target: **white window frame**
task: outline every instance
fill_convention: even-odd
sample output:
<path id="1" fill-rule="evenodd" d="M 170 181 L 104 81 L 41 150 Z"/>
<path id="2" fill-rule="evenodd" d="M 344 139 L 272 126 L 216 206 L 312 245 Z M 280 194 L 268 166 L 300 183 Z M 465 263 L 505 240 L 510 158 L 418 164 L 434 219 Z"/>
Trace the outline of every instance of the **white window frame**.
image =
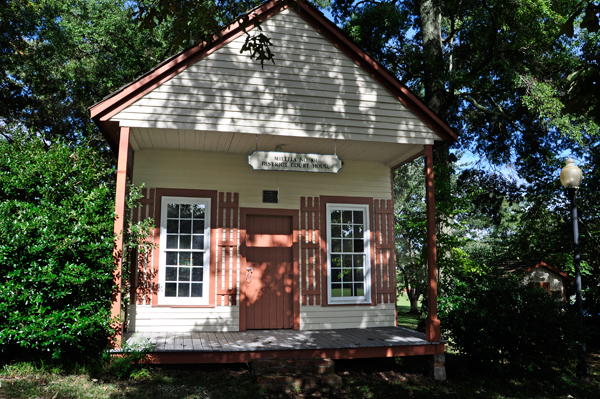
<path id="1" fill-rule="evenodd" d="M 159 274 L 158 305 L 209 305 L 210 276 L 210 244 L 211 198 L 183 197 L 163 196 L 161 200 L 160 242 L 159 249 Z M 205 206 L 204 240 L 203 277 L 202 297 L 165 297 L 165 291 L 166 265 L 166 252 L 169 250 L 166 248 L 167 236 L 167 203 L 186 204 L 197 204 Z M 198 252 L 199 250 L 190 250 L 190 252 Z"/>
<path id="2" fill-rule="evenodd" d="M 370 228 L 369 205 L 363 204 L 349 204 L 329 203 L 326 205 L 327 241 L 327 291 L 329 304 L 372 304 L 371 291 L 371 246 L 370 237 L 371 233 Z M 332 245 L 331 240 L 331 210 L 338 210 L 363 211 L 364 225 L 364 236 L 363 234 L 365 252 L 364 285 L 364 295 L 360 297 L 332 297 L 331 283 L 332 285 L 331 277 L 332 273 L 331 268 Z"/>

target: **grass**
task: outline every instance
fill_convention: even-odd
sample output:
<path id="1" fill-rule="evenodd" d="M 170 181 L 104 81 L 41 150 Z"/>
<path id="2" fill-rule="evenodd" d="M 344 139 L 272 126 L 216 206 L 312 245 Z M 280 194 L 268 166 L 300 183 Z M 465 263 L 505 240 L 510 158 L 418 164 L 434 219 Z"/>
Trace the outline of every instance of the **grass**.
<path id="1" fill-rule="evenodd" d="M 398 298 L 397 303 L 398 321 L 398 325 L 404 327 L 416 330 L 419 319 L 419 316 L 414 314 L 409 314 L 410 308 L 410 303 L 407 295 L 399 295 Z"/>
<path id="2" fill-rule="evenodd" d="M 576 378 L 566 375 L 557 375 L 550 377 L 507 378 L 489 373 L 484 377 L 465 374 L 459 357 L 448 356 L 446 364 L 449 380 L 445 382 L 437 382 L 422 374 L 428 358 L 417 357 L 380 359 L 336 360 L 336 373 L 343 378 L 343 388 L 326 392 L 317 391 L 284 393 L 274 392 L 260 392 L 248 365 L 153 366 L 139 369 L 126 379 L 119 379 L 106 375 L 94 375 L 83 370 L 66 373 L 46 367 L 35 367 L 28 363 L 5 366 L 0 372 L 0 398 L 68 399 L 73 398 L 108 399 L 123 398 L 210 399 L 265 398 L 304 398 L 317 397 L 359 399 L 370 398 L 458 398 L 533 399 L 552 398 L 595 399 L 600 398 L 600 351 L 596 351 L 591 355 L 594 380 L 591 384 L 582 384 Z"/>

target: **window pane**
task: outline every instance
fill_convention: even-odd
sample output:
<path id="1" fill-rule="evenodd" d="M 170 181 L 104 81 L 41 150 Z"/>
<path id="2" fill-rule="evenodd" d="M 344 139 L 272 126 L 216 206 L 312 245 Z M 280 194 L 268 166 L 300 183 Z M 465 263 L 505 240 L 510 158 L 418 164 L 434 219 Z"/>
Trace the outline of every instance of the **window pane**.
<path id="1" fill-rule="evenodd" d="M 191 247 L 191 235 L 180 235 L 180 248 L 183 249 L 190 249 Z"/>
<path id="2" fill-rule="evenodd" d="M 180 205 L 180 217 L 183 218 L 191 218 L 192 216 L 192 210 L 191 212 L 192 205 L 188 204 L 184 204 Z"/>
<path id="3" fill-rule="evenodd" d="M 342 211 L 342 222 L 345 223 L 352 223 L 352 211 Z"/>
<path id="4" fill-rule="evenodd" d="M 358 284 L 355 284 L 355 295 L 358 296 L 363 296 L 365 295 L 364 290 L 364 284 L 362 283 Z"/>
<path id="5" fill-rule="evenodd" d="M 342 255 L 342 266 L 345 268 L 352 268 L 353 266 L 352 255 Z"/>
<path id="6" fill-rule="evenodd" d="M 178 233 L 178 220 L 173 220 L 169 219 L 168 221 L 167 219 L 167 233 Z"/>
<path id="7" fill-rule="evenodd" d="M 193 233 L 196 234 L 203 234 L 204 232 L 204 220 L 194 220 L 193 223 Z"/>
<path id="8" fill-rule="evenodd" d="M 179 205 L 177 204 L 168 204 L 167 207 L 167 217 L 170 218 L 178 218 L 179 216 Z"/>
<path id="9" fill-rule="evenodd" d="M 204 235 L 194 235 L 193 238 L 193 244 L 192 248 L 195 249 L 200 250 L 204 249 Z"/>
<path id="10" fill-rule="evenodd" d="M 338 268 L 342 266 L 341 256 L 339 255 L 335 256 L 331 256 L 331 267 L 338 267 Z"/>
<path id="11" fill-rule="evenodd" d="M 178 236 L 176 235 L 167 235 L 167 248 L 170 249 L 177 249 L 178 247 Z"/>
<path id="12" fill-rule="evenodd" d="M 342 271 L 342 281 L 345 282 L 351 282 L 353 277 L 351 268 L 343 268 Z"/>
<path id="13" fill-rule="evenodd" d="M 344 239 L 343 242 L 343 252 L 353 252 L 353 240 L 351 239 Z"/>
<path id="14" fill-rule="evenodd" d="M 166 265 L 177 265 L 177 257 L 178 253 L 176 252 L 166 252 Z"/>
<path id="15" fill-rule="evenodd" d="M 193 268 L 192 271 L 192 281 L 198 281 L 196 282 L 203 281 L 203 268 Z"/>
<path id="16" fill-rule="evenodd" d="M 190 295 L 190 284 L 188 283 L 179 283 L 178 286 L 178 297 L 189 297 Z"/>
<path id="17" fill-rule="evenodd" d="M 331 228 L 331 237 L 333 238 L 337 238 L 341 237 L 341 225 L 332 225 Z"/>
<path id="18" fill-rule="evenodd" d="M 180 233 L 183 234 L 191 234 L 191 220 L 181 220 L 180 223 Z"/>
<path id="19" fill-rule="evenodd" d="M 364 280 L 364 276 L 363 269 L 354 269 L 354 282 L 363 282 Z"/>
<path id="20" fill-rule="evenodd" d="M 177 284 L 175 283 L 166 283 L 165 286 L 165 296 L 168 297 L 175 297 L 176 295 L 176 288 Z"/>
<path id="21" fill-rule="evenodd" d="M 337 210 L 333 210 L 332 212 L 331 210 L 331 223 L 341 223 L 341 211 Z"/>
<path id="22" fill-rule="evenodd" d="M 362 239 L 355 239 L 354 242 L 354 252 L 364 252 L 364 240 Z"/>
<path id="23" fill-rule="evenodd" d="M 364 227 L 361 225 L 355 225 L 354 228 L 354 237 L 357 238 L 363 238 L 364 236 Z"/>
<path id="24" fill-rule="evenodd" d="M 204 218 L 205 214 L 205 205 L 195 204 L 193 205 L 192 206 L 192 215 L 194 219 L 199 219 Z"/>
<path id="25" fill-rule="evenodd" d="M 176 281 L 177 279 L 177 268 L 175 267 L 167 267 L 166 270 L 165 280 L 168 281 Z"/>
<path id="26" fill-rule="evenodd" d="M 190 269 L 189 267 L 179 268 L 179 280 L 177 281 L 190 281 Z"/>
<path id="27" fill-rule="evenodd" d="M 342 230 L 343 238 L 352 238 L 353 236 L 353 225 L 347 224 L 343 225 L 342 226 Z"/>
<path id="28" fill-rule="evenodd" d="M 337 283 L 341 282 L 342 278 L 342 269 L 340 268 L 332 268 L 331 271 L 331 279 L 332 283 Z"/>
<path id="29" fill-rule="evenodd" d="M 331 240 L 332 244 L 332 251 L 333 253 L 337 253 L 342 252 L 341 244 L 341 240 L 337 239 L 333 239 Z"/>
<path id="30" fill-rule="evenodd" d="M 198 253 L 196 252 L 192 254 L 192 265 L 195 266 L 203 266 L 204 253 Z"/>
<path id="31" fill-rule="evenodd" d="M 332 284 L 331 287 L 331 293 L 332 297 L 341 297 L 342 295 L 341 288 L 341 284 Z"/>
<path id="32" fill-rule="evenodd" d="M 202 283 L 194 283 L 196 284 L 192 284 L 192 293 L 191 297 L 202 297 Z"/>
<path id="33" fill-rule="evenodd" d="M 364 268 L 364 255 L 354 255 L 354 267 L 357 268 Z"/>
<path id="34" fill-rule="evenodd" d="M 191 264 L 191 253 L 189 252 L 180 252 L 179 259 L 179 265 L 188 266 Z"/>
<path id="35" fill-rule="evenodd" d="M 363 211 L 353 211 L 354 221 L 355 224 L 363 224 Z"/>
<path id="36" fill-rule="evenodd" d="M 344 297 L 348 297 L 352 296 L 352 283 L 344 283 L 343 285 L 342 296 Z"/>

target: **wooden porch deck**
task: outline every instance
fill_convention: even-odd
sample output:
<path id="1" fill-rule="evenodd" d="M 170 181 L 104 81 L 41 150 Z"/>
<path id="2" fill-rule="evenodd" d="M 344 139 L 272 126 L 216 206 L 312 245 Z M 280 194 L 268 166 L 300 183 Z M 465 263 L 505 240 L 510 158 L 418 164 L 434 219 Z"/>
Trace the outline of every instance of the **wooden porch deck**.
<path id="1" fill-rule="evenodd" d="M 424 355 L 444 353 L 444 341 L 436 342 L 426 341 L 424 334 L 401 327 L 381 327 L 379 328 L 357 328 L 330 330 L 251 330 L 243 332 L 202 332 L 168 333 L 126 333 L 124 338 L 129 347 L 136 348 L 150 345 L 154 346 L 149 355 L 149 363 L 225 363 L 248 362 L 256 358 L 277 357 L 328 357 L 336 359 Z"/>

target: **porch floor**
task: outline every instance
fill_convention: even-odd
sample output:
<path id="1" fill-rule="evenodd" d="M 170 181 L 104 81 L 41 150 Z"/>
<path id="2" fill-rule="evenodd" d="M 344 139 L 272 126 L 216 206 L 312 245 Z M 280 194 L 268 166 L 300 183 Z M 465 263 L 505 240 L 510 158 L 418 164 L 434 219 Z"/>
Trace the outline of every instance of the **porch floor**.
<path id="1" fill-rule="evenodd" d="M 401 327 L 380 327 L 378 328 L 360 328 L 321 330 L 250 330 L 243 332 L 212 332 L 126 333 L 124 337 L 129 347 L 138 348 L 149 344 L 153 345 L 150 356 L 150 363 L 185 363 L 246 362 L 256 358 L 275 357 L 330 357 L 335 359 L 348 358 L 383 357 L 436 354 L 443 352 L 444 342 L 427 342 L 424 334 Z"/>

